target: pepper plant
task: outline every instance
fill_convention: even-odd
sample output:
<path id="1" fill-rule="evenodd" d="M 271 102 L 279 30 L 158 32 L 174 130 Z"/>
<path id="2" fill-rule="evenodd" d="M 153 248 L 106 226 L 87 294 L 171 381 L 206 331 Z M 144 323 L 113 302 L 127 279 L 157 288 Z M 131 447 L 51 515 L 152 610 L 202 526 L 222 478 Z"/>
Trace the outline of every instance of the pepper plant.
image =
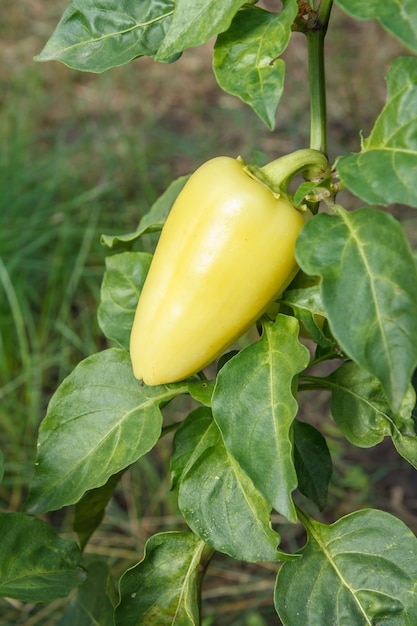
<path id="1" fill-rule="evenodd" d="M 200 597 L 206 571 L 216 551 L 245 562 L 274 562 L 278 573 L 273 599 L 278 619 L 286 626 L 365 625 L 412 625 L 417 623 L 417 539 L 403 521 L 386 512 L 370 508 L 354 511 L 330 524 L 324 523 L 332 460 L 321 423 L 310 424 L 307 405 L 301 420 L 297 407 L 301 393 L 315 388 L 328 391 L 332 418 L 345 439 L 358 448 L 370 448 L 389 437 L 399 455 L 417 469 L 417 433 L 413 379 L 417 364 L 417 266 L 401 224 L 390 213 L 393 204 L 417 208 L 417 3 L 413 0 L 335 0 L 340 8 L 358 20 L 375 20 L 404 46 L 404 54 L 394 59 L 387 75 L 387 98 L 368 137 L 359 138 L 355 154 L 328 155 L 324 37 L 331 26 L 332 0 L 285 1 L 267 4 L 237 0 L 72 0 L 37 61 L 57 60 L 76 70 L 99 73 L 146 55 L 161 63 L 174 63 L 186 48 L 198 46 L 214 37 L 213 69 L 220 88 L 244 101 L 272 131 L 284 86 L 285 64 L 281 57 L 295 31 L 306 35 L 310 92 L 310 145 L 262 166 L 246 163 L 236 176 L 219 162 L 214 177 L 183 195 L 189 183 L 187 175 L 175 180 L 131 233 L 102 237 L 108 252 L 97 316 L 102 330 L 113 346 L 87 358 L 57 387 L 39 431 L 38 454 L 24 512 L 0 515 L 0 592 L 4 596 L 31 602 L 46 602 L 79 589 L 61 624 L 132 626 L 154 624 L 198 625 L 202 622 Z M 170 477 L 185 525 L 177 531 L 157 533 L 148 540 L 143 558 L 121 575 L 116 595 L 107 594 L 107 573 L 97 564 L 89 568 L 82 551 L 101 521 L 122 473 L 154 448 L 165 433 L 174 431 Z M 164 297 L 165 277 L 170 271 L 169 254 L 151 287 L 166 308 L 161 316 L 182 336 L 173 341 L 168 327 L 162 348 L 153 336 L 161 326 L 146 325 L 146 356 L 137 371 L 153 360 L 157 343 L 165 365 L 193 352 L 195 336 L 186 334 L 198 316 L 198 333 L 209 344 L 220 326 L 236 314 L 226 341 L 208 353 L 209 367 L 191 363 L 187 373 L 158 381 L 158 355 L 148 385 L 135 377 L 129 348 L 134 315 L 153 256 L 140 245 L 143 234 L 160 232 L 177 200 L 188 205 L 174 228 L 185 249 L 178 251 L 183 265 L 171 278 L 174 291 L 197 296 L 189 309 Z M 277 234 L 276 248 L 292 270 L 273 287 L 254 320 L 243 302 L 254 285 L 246 281 L 243 261 L 255 253 L 243 243 L 240 220 L 231 224 L 233 245 L 215 248 L 213 235 L 224 236 L 217 204 L 236 201 L 242 186 L 240 175 L 259 185 L 259 218 L 249 230 L 258 243 L 269 236 L 272 225 L 263 210 L 266 202 L 288 205 L 300 221 L 295 245 L 289 245 L 285 233 Z M 202 204 L 209 215 L 194 226 L 203 254 L 216 256 L 217 274 L 188 281 L 190 264 L 210 263 L 188 248 L 187 222 L 199 215 Z M 73 504 L 76 541 L 61 537 L 38 516 Z M 303 524 L 307 540 L 296 553 L 281 548 L 282 525 L 271 523 L 271 513 L 289 524 Z M 168 403 L 182 394 L 192 399 L 192 411 L 181 420 L 173 420 Z M 362 207 L 348 211 L 339 204 L 338 195 L 342 188 L 361 201 Z M 235 345 L 233 341 L 254 321 L 258 333 Z M 257 273 L 258 287 L 271 280 L 275 265 Z M 220 189 L 216 200 L 205 201 L 214 186 Z M 250 201 L 242 200 L 239 208 L 244 216 Z M 232 293 L 224 306 L 219 299 L 224 293 Z M 326 374 L 312 366 L 327 363 Z"/>

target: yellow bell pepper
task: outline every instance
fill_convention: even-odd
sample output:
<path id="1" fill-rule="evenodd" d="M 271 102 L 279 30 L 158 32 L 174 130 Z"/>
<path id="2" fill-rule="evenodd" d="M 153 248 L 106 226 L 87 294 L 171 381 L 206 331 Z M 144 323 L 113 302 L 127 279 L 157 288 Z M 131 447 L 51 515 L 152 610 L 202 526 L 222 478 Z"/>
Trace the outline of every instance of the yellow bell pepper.
<path id="1" fill-rule="evenodd" d="M 297 210 L 287 199 L 277 198 L 267 186 L 247 173 L 241 161 L 228 157 L 217 157 L 205 163 L 191 176 L 175 202 L 164 226 L 140 297 L 131 334 L 130 349 L 134 375 L 150 386 L 178 381 L 198 372 L 213 361 L 251 327 L 294 277 L 298 269 L 294 255 L 296 239 L 310 212 Z"/>

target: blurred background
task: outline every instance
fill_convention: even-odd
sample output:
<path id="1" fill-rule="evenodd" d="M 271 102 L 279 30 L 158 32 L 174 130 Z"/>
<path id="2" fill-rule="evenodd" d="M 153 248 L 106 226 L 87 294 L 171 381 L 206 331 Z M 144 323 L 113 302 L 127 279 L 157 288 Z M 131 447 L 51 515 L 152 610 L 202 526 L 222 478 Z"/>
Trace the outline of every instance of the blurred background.
<path id="1" fill-rule="evenodd" d="M 0 488 L 0 511 L 18 511 L 24 501 L 33 468 L 37 430 L 52 392 L 81 359 L 107 346 L 97 324 L 96 314 L 106 252 L 100 243 L 100 234 L 131 232 L 174 177 L 190 172 L 215 155 L 243 156 L 247 161 L 261 153 L 268 160 L 308 145 L 309 121 L 305 37 L 295 34 L 285 55 L 287 63 L 286 89 L 278 109 L 276 131 L 269 132 L 246 105 L 219 90 L 211 70 L 212 43 L 188 51 L 173 65 L 158 65 L 146 57 L 102 75 L 82 74 L 57 63 L 36 64 L 32 57 L 41 51 L 67 4 L 64 0 L 3 0 L 0 35 L 0 446 L 4 456 L 5 478 Z M 392 58 L 405 51 L 374 22 L 360 23 L 351 20 L 335 7 L 327 39 L 327 61 L 330 158 L 360 149 L 360 131 L 366 138 L 386 98 L 385 76 Z M 310 422 L 318 424 L 328 439 L 335 467 L 326 515 L 329 522 L 359 507 L 375 506 L 396 514 L 417 533 L 417 499 L 413 471 L 399 458 L 388 441 L 371 450 L 356 450 L 345 443 L 328 416 L 328 395 L 305 394 L 302 408 Z M 169 492 L 169 437 L 125 474 L 100 529 L 86 548 L 87 554 L 107 560 L 116 579 L 122 571 L 142 558 L 144 541 L 156 531 L 183 528 L 174 498 Z M 280 623 L 271 604 L 277 566 L 240 564 L 218 554 L 214 559 L 205 580 L 203 602 L 204 625 L 261 626 Z M 0 624 L 5 625 L 45 626 L 58 623 L 66 601 L 60 600 L 47 606 L 26 605 L 15 601 L 0 600 Z M 295 550 L 305 541 L 299 527 L 281 528 L 284 549 Z M 71 536 L 71 509 L 45 517 L 64 535 Z M 394 213 L 403 221 L 412 242 L 416 242 L 414 213 L 394 206 Z M 185 399 L 174 403 L 171 410 L 182 414 L 187 408 Z M 348 208 L 360 205 L 346 193 L 342 200 Z"/>

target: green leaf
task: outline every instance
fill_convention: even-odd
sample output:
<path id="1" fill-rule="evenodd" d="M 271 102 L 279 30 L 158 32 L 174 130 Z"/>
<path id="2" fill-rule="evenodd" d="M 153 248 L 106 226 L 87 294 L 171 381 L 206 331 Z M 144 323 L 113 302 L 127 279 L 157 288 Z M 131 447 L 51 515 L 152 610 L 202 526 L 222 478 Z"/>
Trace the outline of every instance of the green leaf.
<path id="1" fill-rule="evenodd" d="M 211 406 L 211 401 L 214 388 L 215 384 L 215 380 L 197 381 L 192 380 L 187 382 L 188 388 L 188 392 L 192 398 L 206 406 Z"/>
<path id="2" fill-rule="evenodd" d="M 143 234 L 146 232 L 154 232 L 159 229 L 161 230 L 176 199 L 190 177 L 190 174 L 179 177 L 170 183 L 170 184 L 164 192 L 154 203 L 148 213 L 143 216 L 139 222 L 138 231 Z"/>
<path id="3" fill-rule="evenodd" d="M 321 511 L 325 508 L 327 501 L 328 486 L 332 473 L 332 462 L 326 441 L 319 431 L 309 424 L 294 419 L 293 425 L 294 435 L 294 462 L 298 479 L 298 488 L 303 494 L 317 505 Z"/>
<path id="4" fill-rule="evenodd" d="M 190 413 L 180 425 L 175 434 L 173 442 L 173 453 L 171 459 L 171 469 L 172 485 L 175 487 L 182 475 L 186 473 L 194 464 L 203 453 L 207 449 L 219 443 L 221 436 L 219 431 L 213 419 L 211 411 L 208 407 L 199 407 Z"/>
<path id="5" fill-rule="evenodd" d="M 106 258 L 106 267 L 101 288 L 101 300 L 98 310 L 98 319 L 100 327 L 108 339 L 115 340 L 123 348 L 129 350 L 130 334 L 138 301 L 153 255 L 142 252 L 124 252 Z"/>
<path id="6" fill-rule="evenodd" d="M 0 597 L 10 597 L 26 602 L 50 602 L 57 598 L 66 596 L 72 588 L 81 583 L 85 577 L 85 573 L 81 566 L 81 554 L 76 542 L 60 538 L 49 524 L 41 520 L 18 513 L 0 513 Z"/>
<path id="7" fill-rule="evenodd" d="M 253 6 L 236 14 L 229 29 L 218 37 L 214 48 L 213 67 L 217 81 L 223 90 L 238 97 L 250 106 L 271 131 L 275 126 L 275 113 L 284 88 L 285 64 L 279 57 L 287 47 L 291 34 L 291 27 L 298 10 L 297 0 L 285 0 L 283 9 L 278 15 Z"/>
<path id="8" fill-rule="evenodd" d="M 138 564 L 125 572 L 120 581 L 120 603 L 116 610 L 115 626 L 198 626 L 200 622 L 200 593 L 202 577 L 212 552 L 200 539 L 191 533 L 179 532 L 165 532 L 153 536 L 146 542 L 144 559 Z"/>
<path id="9" fill-rule="evenodd" d="M 203 44 L 214 35 L 227 30 L 235 14 L 246 0 L 228 0 L 220 3 L 216 0 L 175 0 L 175 11 L 166 36 L 156 56 L 156 60 L 163 61 L 175 54 L 181 52 L 187 48 Z"/>
<path id="10" fill-rule="evenodd" d="M 116 3 L 112 0 L 72 0 L 63 15 L 54 32 L 42 51 L 34 60 L 41 61 L 57 60 L 71 68 L 83 71 L 101 73 L 111 68 L 125 64 L 140 56 L 154 56 L 164 39 L 170 23 L 175 4 L 173 0 L 120 0 Z"/>
<path id="11" fill-rule="evenodd" d="M 4 460 L 2 452 L 0 450 L 0 484 L 3 479 L 4 473 Z"/>
<path id="12" fill-rule="evenodd" d="M 103 486 L 86 492 L 79 502 L 75 506 L 73 526 L 73 530 L 77 534 L 80 546 L 83 549 L 94 531 L 99 525 L 104 517 L 106 507 L 110 499 L 113 495 L 115 489 L 124 471 L 123 470 L 117 474 L 112 475 Z"/>
<path id="13" fill-rule="evenodd" d="M 187 181 L 190 175 L 185 175 L 173 181 L 159 198 L 154 203 L 148 213 L 143 216 L 139 223 L 137 230 L 131 233 L 120 235 L 101 235 L 101 242 L 109 248 L 113 250 L 130 250 L 136 242 L 142 235 L 161 231 L 168 215 L 177 197 Z"/>
<path id="14" fill-rule="evenodd" d="M 38 442 L 38 453 L 35 472 L 26 506 L 27 512 L 38 513 L 54 510 L 78 501 L 85 492 L 105 484 L 109 477 L 127 467 L 149 451 L 155 444 L 160 436 L 162 421 L 159 406 L 186 390 L 186 385 L 177 384 L 146 387 L 134 378 L 128 352 L 117 349 L 109 349 L 91 356 L 80 363 L 59 387 L 51 399 L 46 416 L 40 426 Z"/>
<path id="15" fill-rule="evenodd" d="M 334 342 L 332 338 L 327 337 L 323 330 L 325 313 L 321 298 L 321 293 L 320 286 L 317 284 L 310 287 L 291 289 L 285 291 L 280 301 L 284 305 L 291 307 L 295 316 L 302 323 L 301 334 L 306 331 L 319 346 L 326 348 L 333 346 Z"/>
<path id="16" fill-rule="evenodd" d="M 275 562 L 289 557 L 277 549 L 281 537 L 271 527 L 270 517 L 271 507 L 254 486 L 249 478 L 227 452 L 220 439 L 218 444 L 205 450 L 181 479 L 179 486 L 179 507 L 189 527 L 211 547 L 234 558 L 250 562 L 268 561 Z"/>
<path id="17" fill-rule="evenodd" d="M 179 507 L 190 528 L 210 546 L 235 558 L 248 561 L 276 561 L 280 558 L 288 558 L 288 556 L 277 551 L 280 536 L 271 529 L 270 522 L 271 508 L 227 452 L 222 442 L 220 433 L 208 407 L 201 407 L 188 415 L 177 431 L 174 438 L 174 449 L 171 464 L 172 480 L 179 490 Z"/>
<path id="18" fill-rule="evenodd" d="M 296 245 L 296 256 L 300 265 L 308 274 L 321 276 L 321 295 L 332 333 L 345 353 L 361 367 L 378 378 L 394 411 L 398 411 L 408 389 L 417 361 L 417 270 L 407 241 L 400 224 L 391 216 L 375 209 L 363 208 L 350 213 L 340 209 L 335 215 L 319 214 L 307 222 L 301 232 Z"/>
<path id="19" fill-rule="evenodd" d="M 343 156 L 336 163 L 338 173 L 342 181 L 349 190 L 367 202 L 386 206 L 393 203 L 399 203 L 417 207 L 417 189 L 415 172 L 417 168 L 417 59 L 411 57 L 395 58 L 387 77 L 388 87 L 388 97 L 384 108 L 378 118 L 370 135 L 364 142 L 360 153 Z M 417 13 L 417 3 L 414 9 Z"/>
<path id="20" fill-rule="evenodd" d="M 298 342 L 298 323 L 296 319 L 279 314 L 274 324 L 266 321 L 261 339 L 247 347 L 225 364 L 219 373 L 212 401 L 213 414 L 221 432 L 228 452 L 274 509 L 292 521 L 296 521 L 296 513 L 291 494 L 298 484 L 293 460 L 292 424 L 298 408 L 292 392 L 293 378 L 309 364 L 309 351 Z"/>
<path id="21" fill-rule="evenodd" d="M 278 574 L 275 593 L 275 606 L 284 626 L 320 626 L 333 624 L 353 626 L 378 625 L 413 626 L 417 612 L 417 539 L 400 520 L 384 512 L 375 510 L 363 510 L 349 515 L 328 526 L 301 515 L 308 534 L 308 543 L 300 552 L 304 557 L 298 561 L 284 563 Z"/>
<path id="22" fill-rule="evenodd" d="M 106 563 L 99 561 L 93 561 L 87 565 L 88 575 L 87 580 L 78 587 L 76 596 L 71 599 L 69 606 L 59 622 L 57 626 L 114 626 L 114 608 L 107 591 L 111 583 L 109 571 Z"/>
<path id="23" fill-rule="evenodd" d="M 414 0 L 385 0 L 382 2 L 379 0 L 368 0 L 365 2 L 362 0 L 336 0 L 337 4 L 349 14 L 356 18 L 364 20 L 377 19 L 385 29 L 396 37 L 413 51 L 417 53 L 417 6 Z"/>
<path id="24" fill-rule="evenodd" d="M 371 447 L 381 442 L 385 436 L 391 436 L 398 450 L 413 466 L 417 468 L 417 435 L 412 417 L 412 413 L 416 396 L 411 384 L 397 413 L 393 412 L 387 401 L 380 383 L 376 378 L 352 362 L 347 362 L 326 378 L 325 384 L 332 391 L 331 404 L 331 410 L 333 418 L 340 428 L 344 436 L 353 444 L 360 447 Z"/>

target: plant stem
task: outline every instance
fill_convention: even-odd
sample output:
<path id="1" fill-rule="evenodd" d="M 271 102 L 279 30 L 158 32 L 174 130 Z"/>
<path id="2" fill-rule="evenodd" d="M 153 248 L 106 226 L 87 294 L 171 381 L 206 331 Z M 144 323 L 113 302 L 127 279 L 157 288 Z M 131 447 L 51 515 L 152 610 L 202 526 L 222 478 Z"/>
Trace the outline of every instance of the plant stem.
<path id="1" fill-rule="evenodd" d="M 301 149 L 278 158 L 259 169 L 267 178 L 271 184 L 275 184 L 284 192 L 286 192 L 291 181 L 297 174 L 303 172 L 308 180 L 320 180 L 329 174 L 329 163 L 323 153 L 316 150 L 306 149 Z"/>
<path id="2" fill-rule="evenodd" d="M 324 55 L 324 42 L 333 1 L 334 0 L 322 0 L 311 24 L 307 31 L 307 41 L 309 76 L 310 102 L 310 148 L 318 150 L 327 155 L 327 121 L 326 98 L 325 70 Z"/>

